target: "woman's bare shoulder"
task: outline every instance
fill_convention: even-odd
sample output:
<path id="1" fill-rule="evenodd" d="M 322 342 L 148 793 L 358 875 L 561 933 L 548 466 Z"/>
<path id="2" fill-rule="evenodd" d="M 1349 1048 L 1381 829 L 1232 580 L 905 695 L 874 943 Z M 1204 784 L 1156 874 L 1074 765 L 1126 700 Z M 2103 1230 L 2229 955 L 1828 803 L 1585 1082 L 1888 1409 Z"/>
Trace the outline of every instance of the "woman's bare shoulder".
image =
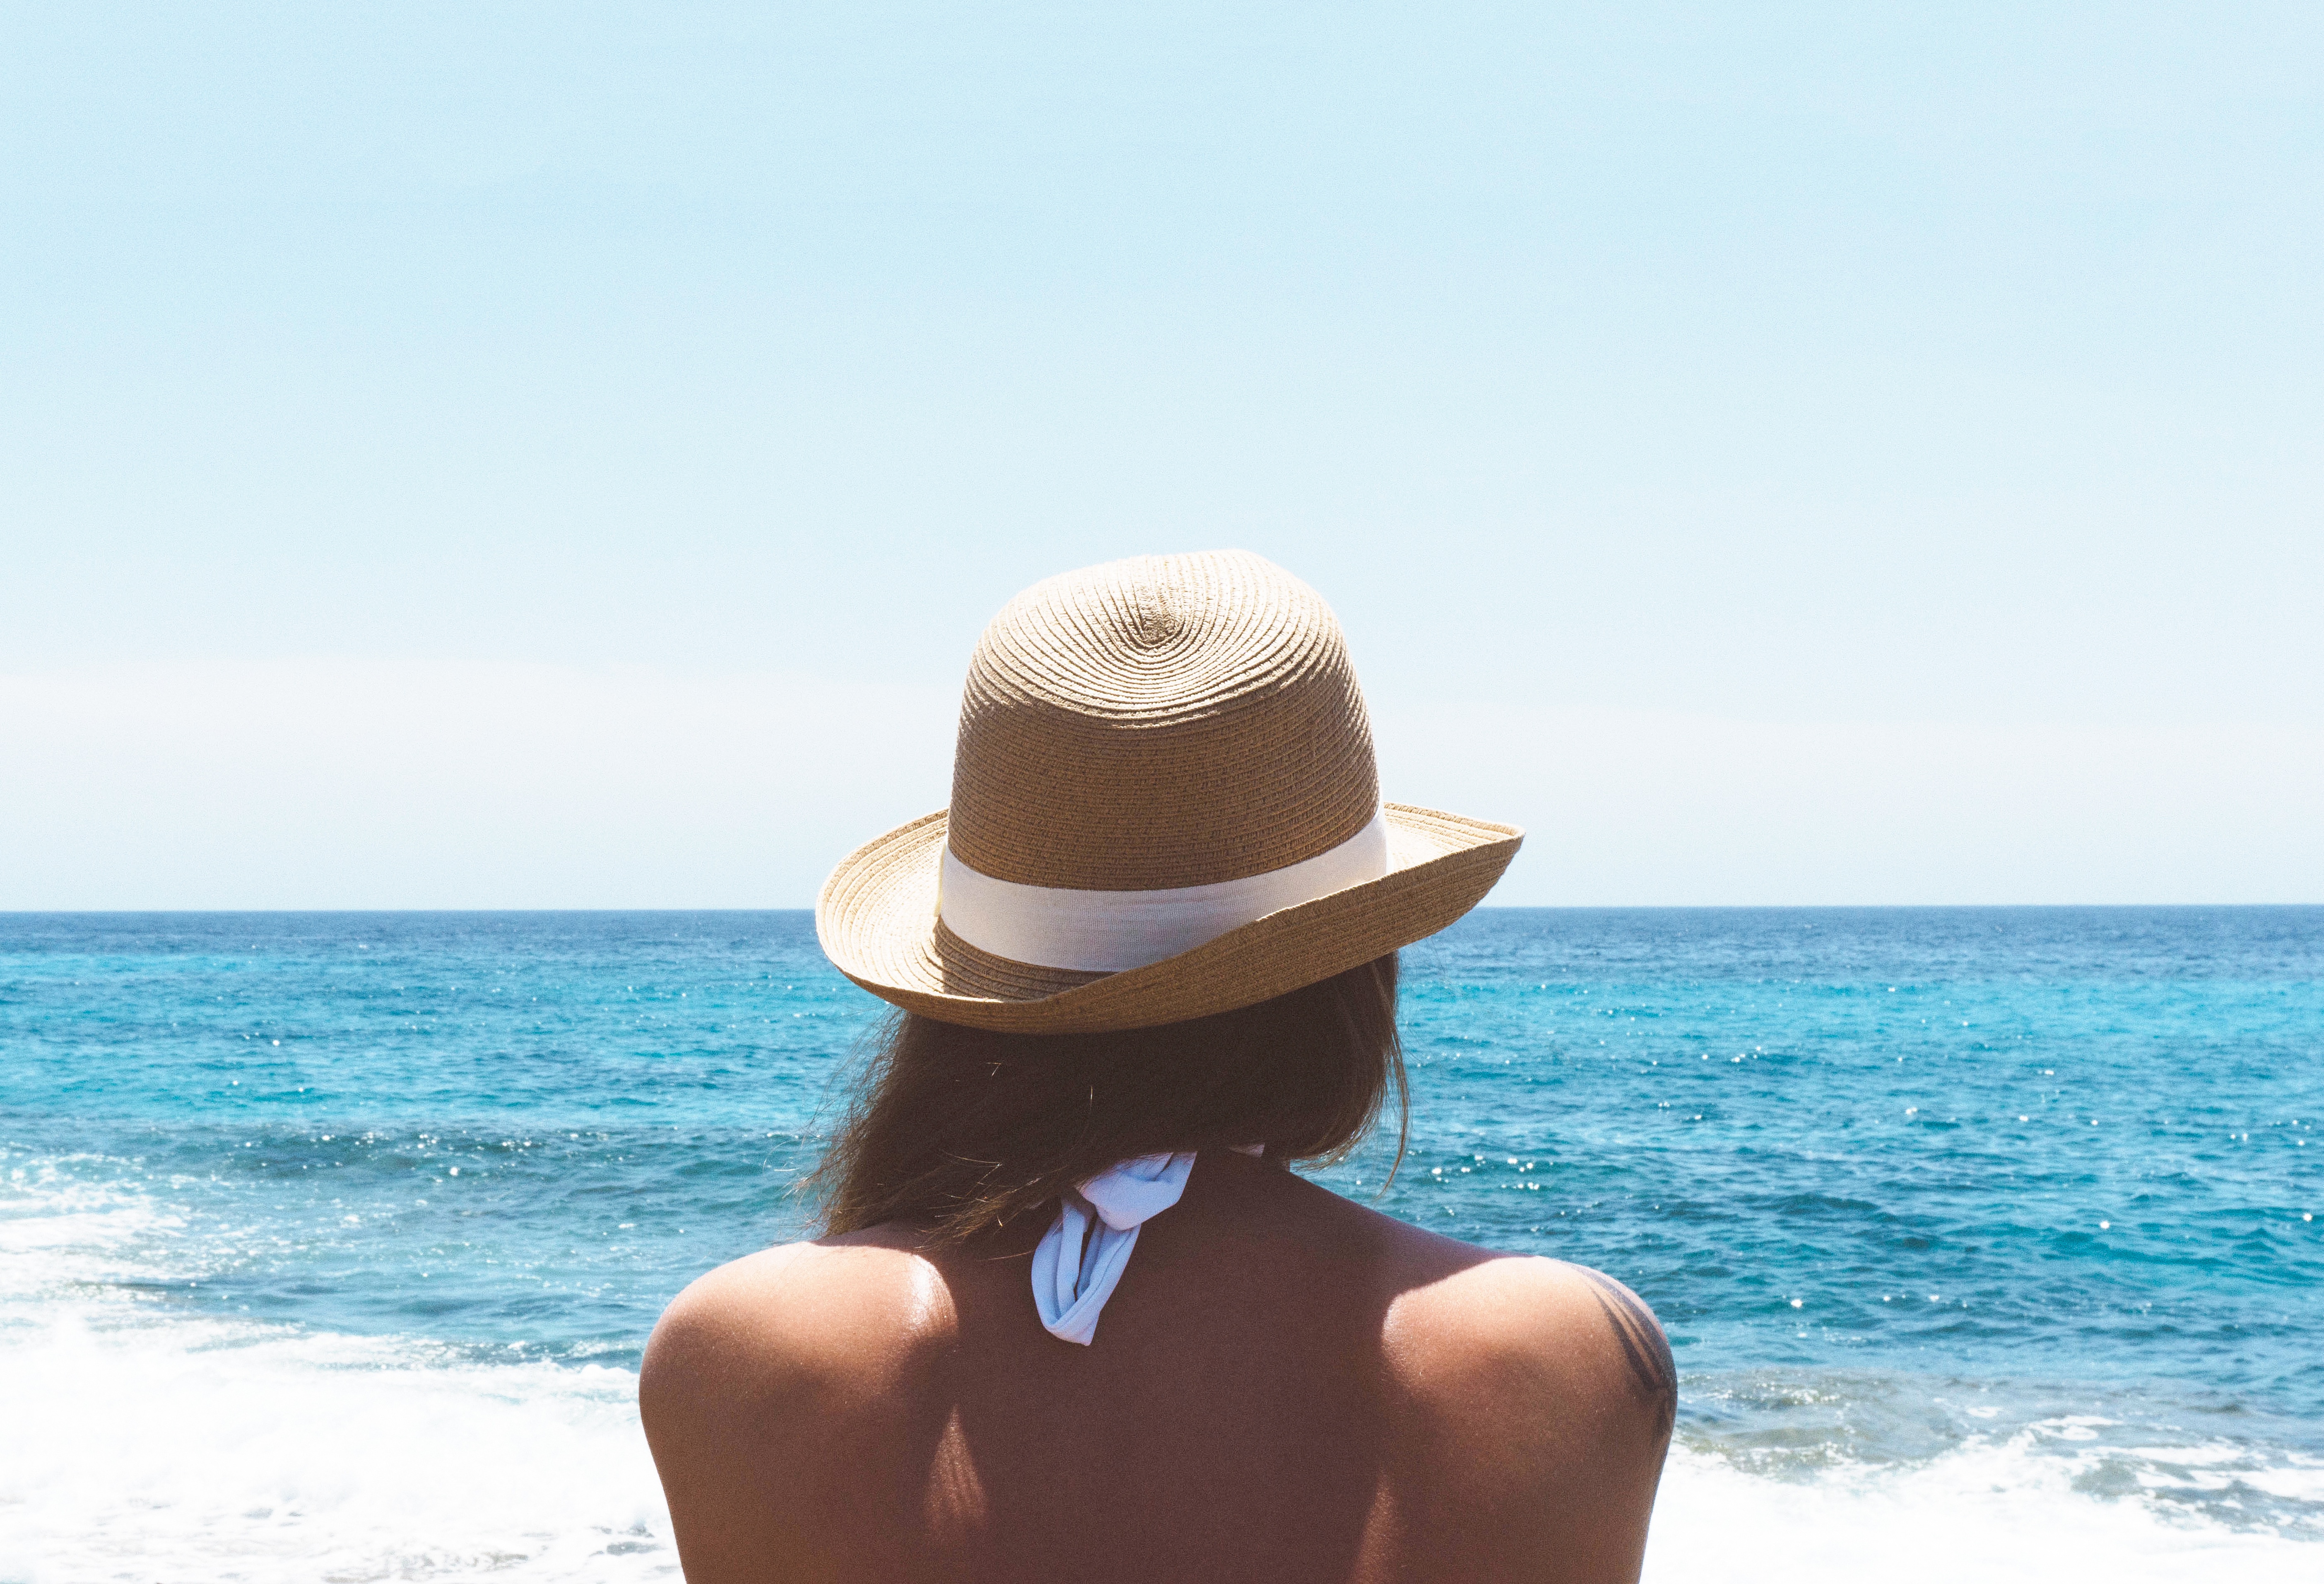
<path id="1" fill-rule="evenodd" d="M 651 1434 L 655 1420 L 750 1403 L 762 1410 L 805 1397 L 827 1410 L 857 1394 L 877 1393 L 915 1350 L 913 1343 L 941 1332 L 952 1318 L 945 1287 L 909 1228 L 890 1227 L 770 1248 L 721 1266 L 690 1284 L 668 1306 L 649 1343 L 641 1373 L 641 1403 Z"/>
<path id="2" fill-rule="evenodd" d="M 638 1389 L 641 1419 L 669 1499 L 686 1576 L 697 1581 L 830 1575 L 815 1537 L 844 1533 L 859 1495 L 847 1477 L 880 1448 L 908 1444 L 896 1422 L 913 1413 L 918 1396 L 911 1383 L 940 1350 L 952 1317 L 944 1287 L 912 1235 L 896 1227 L 771 1248 L 723 1266 L 691 1284 L 669 1305 L 648 1345 Z"/>
<path id="3" fill-rule="evenodd" d="M 1515 1372 L 1537 1390 L 1551 1390 L 1613 1415 L 1642 1420 L 1665 1435 L 1675 1409 L 1676 1372 L 1666 1338 L 1650 1309 L 1625 1284 L 1595 1270 L 1552 1259 L 1471 1250 L 1467 1258 L 1443 1261 L 1443 1272 L 1400 1292 L 1388 1310 L 1388 1350 L 1420 1379 Z"/>
<path id="4" fill-rule="evenodd" d="M 1301 1207 L 1343 1242 L 1366 1249 L 1386 1288 L 1383 1340 L 1391 1371 L 1412 1386 L 1458 1383 L 1478 1375 L 1516 1374 L 1534 1394 L 1548 1392 L 1666 1436 L 1675 1413 L 1676 1381 L 1673 1356 L 1662 1329 L 1649 1307 L 1621 1282 L 1588 1267 L 1544 1257 L 1514 1255 L 1461 1242 L 1320 1190 L 1304 1197 Z M 1325 1246 L 1333 1237 L 1315 1236 L 1310 1241 Z"/>
<path id="5" fill-rule="evenodd" d="M 1647 1520 L 1673 1429 L 1677 1387 L 1668 1344 L 1649 1309 L 1622 1283 L 1592 1270 L 1548 1259 L 1472 1251 L 1432 1279 L 1402 1291 L 1390 1305 L 1384 1331 L 1385 1357 L 1409 1430 L 1403 1443 L 1425 1453 L 1401 1478 L 1433 1548 L 1460 1563 L 1444 1576 L 1586 1580 L 1635 1579 L 1643 1553 Z"/>

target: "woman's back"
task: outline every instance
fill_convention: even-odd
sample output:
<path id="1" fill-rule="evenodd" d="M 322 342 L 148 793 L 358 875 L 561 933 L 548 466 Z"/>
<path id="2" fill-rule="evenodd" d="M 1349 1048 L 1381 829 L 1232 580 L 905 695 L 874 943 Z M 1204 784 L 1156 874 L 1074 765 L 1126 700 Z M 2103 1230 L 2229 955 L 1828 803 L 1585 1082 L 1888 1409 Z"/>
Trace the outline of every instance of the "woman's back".
<path id="1" fill-rule="evenodd" d="M 1127 560 L 1043 580 L 1008 603 L 970 655 L 948 807 L 880 835 L 838 863 L 816 902 L 818 940 L 849 978 L 901 1010 L 878 1040 L 811 1188 L 831 1237 L 737 1262 L 683 1293 L 650 1346 L 641 1399 L 691 1584 L 779 1580 L 1544 1580 L 1609 1584 L 1635 1578 L 1672 1415 L 1673 1372 L 1660 1330 L 1625 1289 L 1575 1268 L 1471 1249 L 1354 1205 L 1292 1174 L 1286 1163 L 1342 1158 L 1405 1094 L 1396 1008 L 1398 949 L 1452 924 L 1489 892 L 1524 839 L 1514 827 L 1383 800 L 1368 718 L 1339 623 L 1317 593 L 1258 556 L 1232 551 Z"/>
<path id="2" fill-rule="evenodd" d="M 700 1282 L 673 1307 L 650 1349 L 641 1398 L 692 1584 L 781 1579 L 1176 1580 L 1623 1579 L 1636 1577 L 1674 1394 L 1666 1346 L 1638 1301 L 1606 1278 L 1544 1260 L 1499 1256 L 1428 1234 L 1338 1198 L 1270 1163 L 1215 1151 L 1203 1154 L 1178 1205 L 1148 1223 L 1090 1348 L 1063 1344 L 1041 1328 L 1028 1284 L 1031 1237 L 1010 1231 L 942 1247 L 898 1223 L 740 1260 Z"/>

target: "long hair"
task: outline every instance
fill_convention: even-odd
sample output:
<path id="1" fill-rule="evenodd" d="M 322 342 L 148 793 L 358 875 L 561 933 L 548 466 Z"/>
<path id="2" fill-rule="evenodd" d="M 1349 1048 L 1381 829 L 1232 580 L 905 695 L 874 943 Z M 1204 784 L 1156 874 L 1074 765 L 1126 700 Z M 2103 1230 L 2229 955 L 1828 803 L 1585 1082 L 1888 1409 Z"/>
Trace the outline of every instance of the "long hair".
<path id="1" fill-rule="evenodd" d="M 838 1137 L 805 1189 L 819 1201 L 827 1232 L 849 1232 L 898 1218 L 921 1223 L 938 1242 L 956 1242 L 1054 1204 L 1070 1186 L 1128 1158 L 1165 1152 L 1263 1144 L 1269 1160 L 1341 1160 L 1370 1132 L 1394 1091 L 1400 1163 L 1409 1117 L 1405 1069 L 1395 1019 L 1397 961 L 1394 953 L 1251 1007 L 1170 1024 L 1108 1033 L 1010 1035 L 897 1013 L 872 1050 Z"/>

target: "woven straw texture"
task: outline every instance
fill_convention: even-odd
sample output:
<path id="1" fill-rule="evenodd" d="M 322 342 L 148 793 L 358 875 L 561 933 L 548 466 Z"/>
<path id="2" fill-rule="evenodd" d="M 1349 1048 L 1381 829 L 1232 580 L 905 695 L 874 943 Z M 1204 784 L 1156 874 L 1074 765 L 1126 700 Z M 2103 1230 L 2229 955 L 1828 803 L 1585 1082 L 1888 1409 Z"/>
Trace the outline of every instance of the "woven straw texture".
<path id="1" fill-rule="evenodd" d="M 1206 885 L 1271 871 L 1332 848 L 1361 829 L 1380 804 L 1369 722 L 1336 618 L 1314 591 L 1256 554 L 1226 552 L 1136 559 L 1052 578 L 1018 595 L 988 626 L 970 663 L 956 748 L 950 838 L 955 857 L 978 872 L 1020 884 L 1078 889 L 1142 890 Z"/>
<path id="2" fill-rule="evenodd" d="M 1165 1024 L 1248 1005 L 1339 973 L 1441 930 L 1479 903 L 1503 872 L 1523 839 L 1517 829 L 1405 805 L 1388 804 L 1389 871 L 1383 877 L 1271 914 L 1157 964 L 1107 975 L 1013 962 L 961 940 L 936 917 L 939 862 L 945 847 L 974 870 L 1021 885 L 1109 892 L 1167 889 L 1245 878 L 1315 857 L 1355 835 L 1381 807 L 1368 718 L 1335 617 L 1314 591 L 1255 554 L 1219 552 L 1115 562 L 1044 581 L 1014 598 L 984 633 L 971 664 L 956 752 L 953 805 L 873 840 L 839 864 L 817 900 L 818 936 L 835 966 L 873 994 L 936 1019 L 1010 1032 L 1095 1032 Z"/>

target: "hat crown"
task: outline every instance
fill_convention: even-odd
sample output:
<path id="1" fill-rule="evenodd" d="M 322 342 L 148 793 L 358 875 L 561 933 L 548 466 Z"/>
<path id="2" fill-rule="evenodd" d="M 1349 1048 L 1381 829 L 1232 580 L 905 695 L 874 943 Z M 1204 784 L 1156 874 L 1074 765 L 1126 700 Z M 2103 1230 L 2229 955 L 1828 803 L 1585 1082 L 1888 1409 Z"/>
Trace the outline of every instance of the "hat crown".
<path id="1" fill-rule="evenodd" d="M 947 842 L 958 861 L 995 878 L 1029 885 L 1111 891 L 1169 889 L 1240 879 L 1314 857 L 1355 836 L 1379 811 L 1379 794 L 1368 717 L 1336 617 L 1314 590 L 1255 553 L 1228 551 L 1130 559 L 1067 573 L 1029 587 L 1007 605 L 979 639 L 964 688 Z"/>

